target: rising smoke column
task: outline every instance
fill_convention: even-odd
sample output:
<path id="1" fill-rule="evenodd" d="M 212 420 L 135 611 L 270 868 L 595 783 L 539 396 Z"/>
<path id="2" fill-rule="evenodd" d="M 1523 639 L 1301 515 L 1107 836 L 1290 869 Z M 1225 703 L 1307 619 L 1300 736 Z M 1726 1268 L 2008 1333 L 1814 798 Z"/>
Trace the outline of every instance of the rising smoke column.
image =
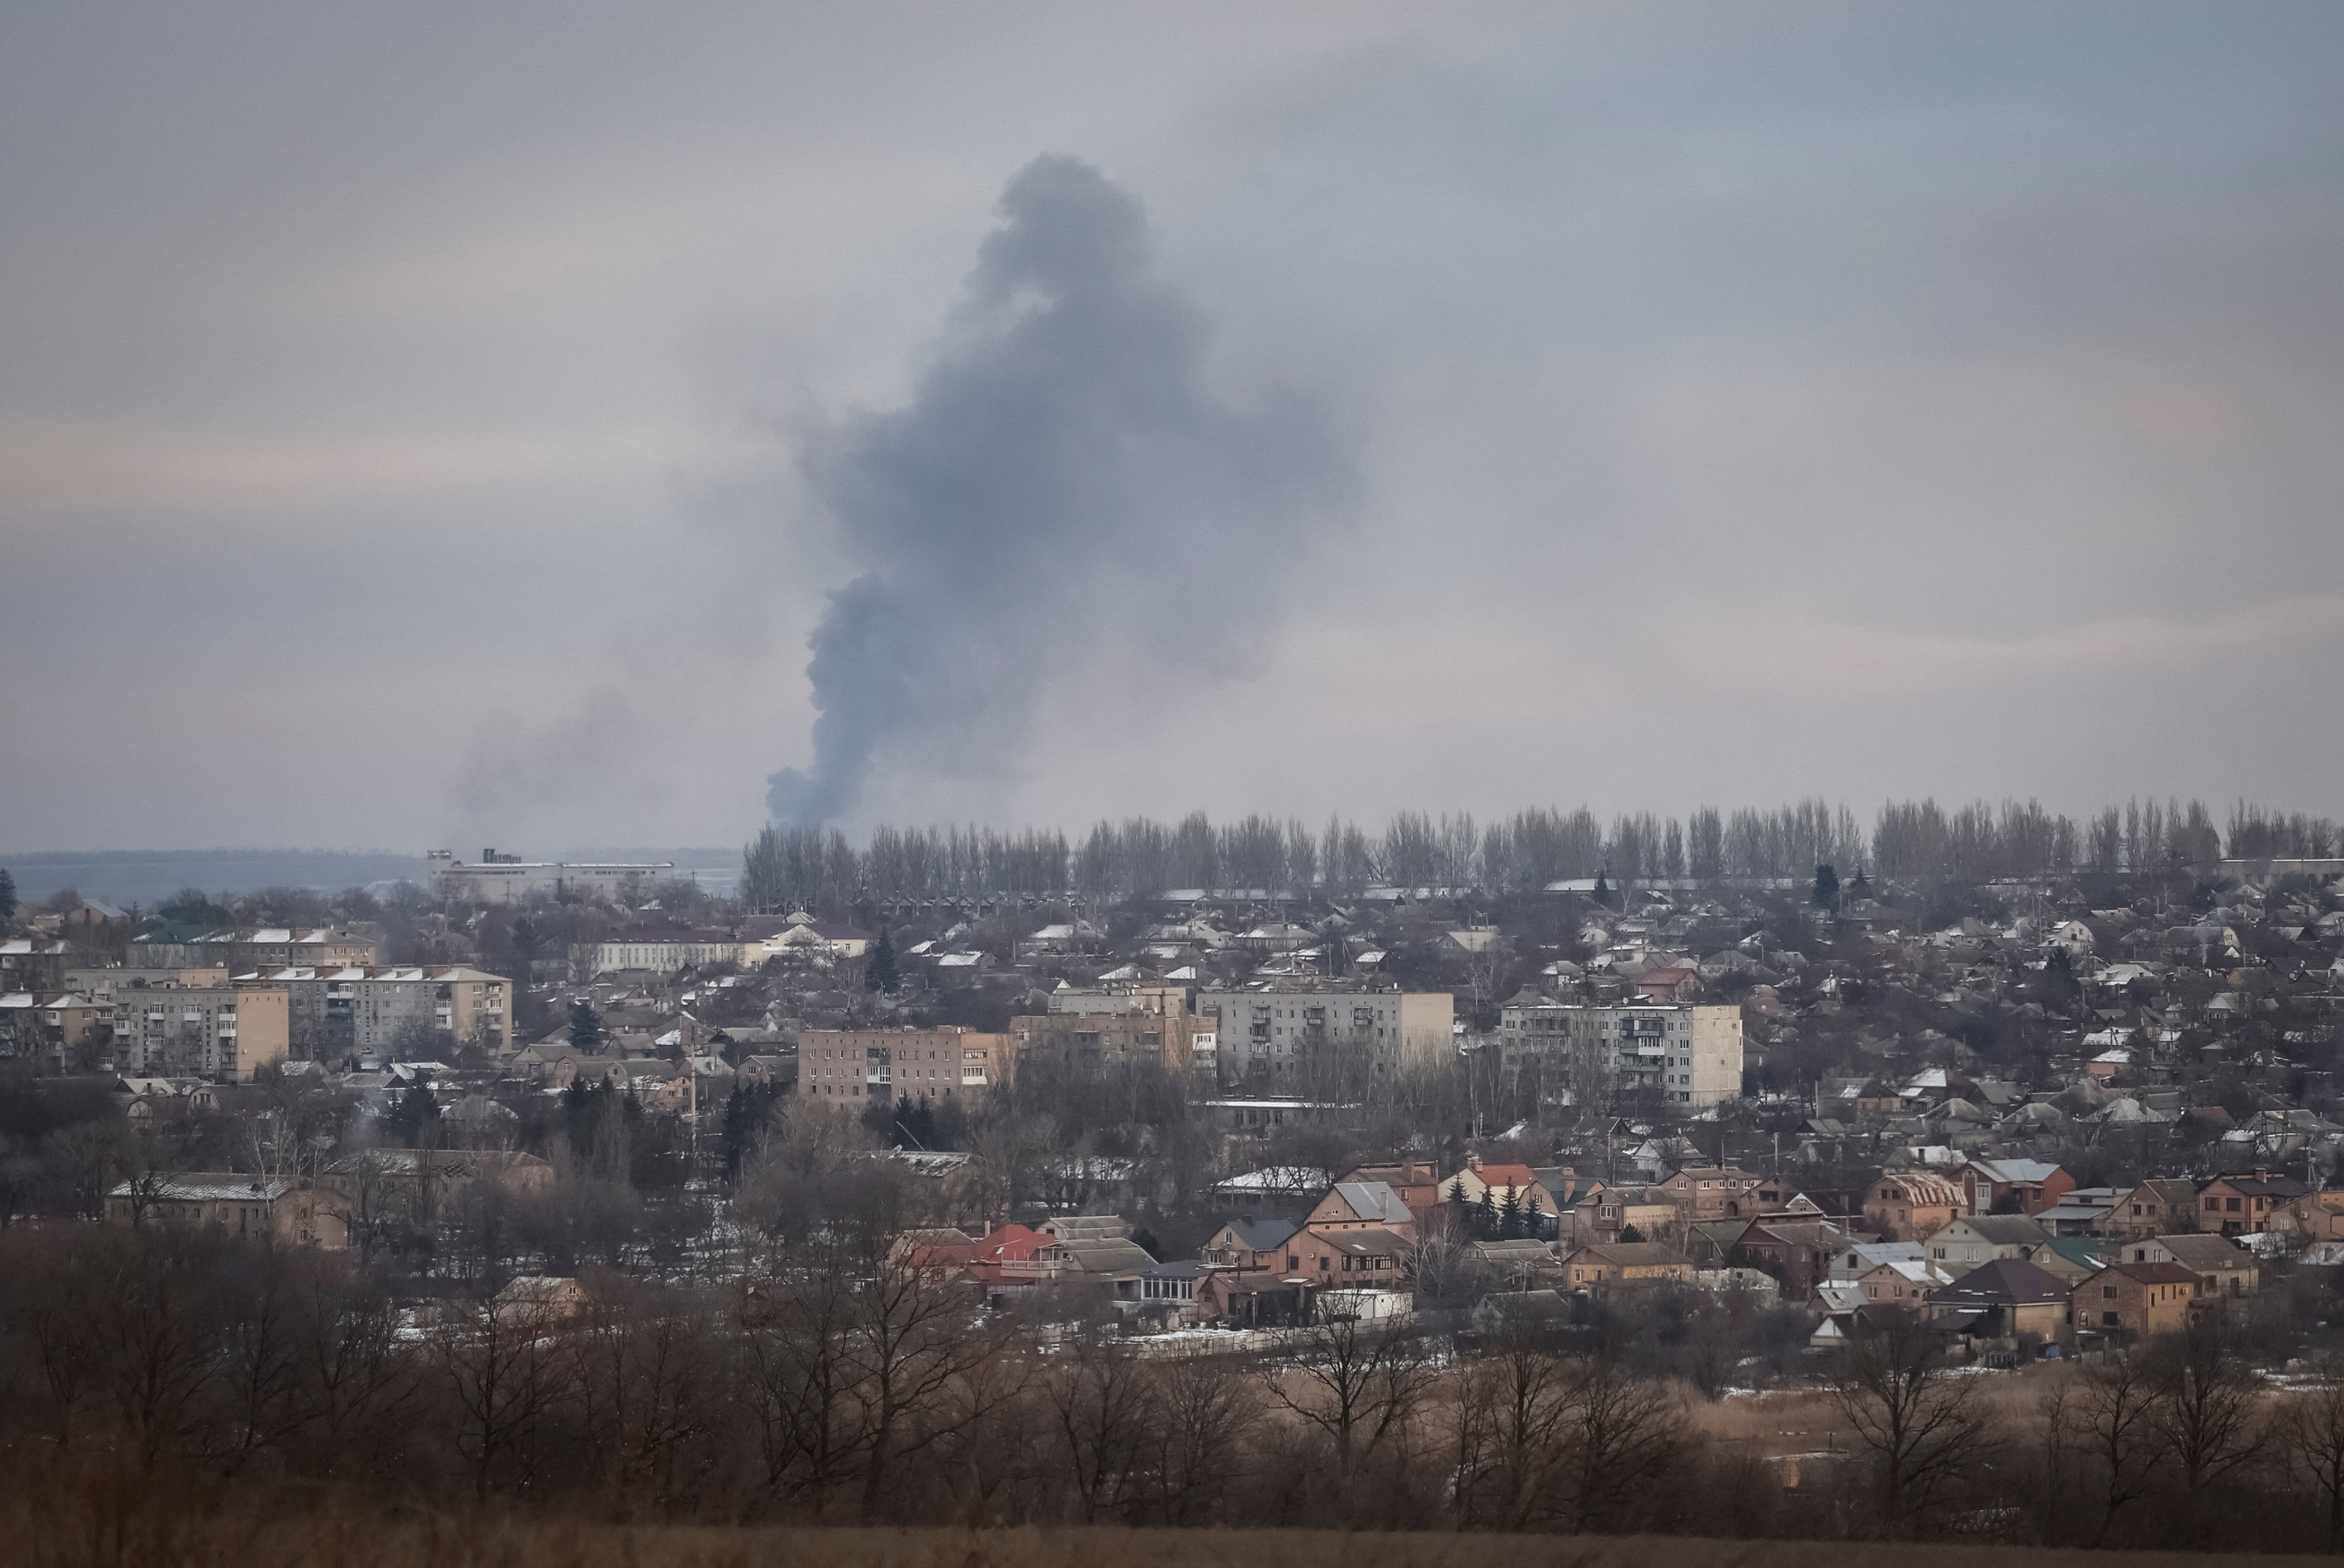
<path id="1" fill-rule="evenodd" d="M 851 420 L 810 453 L 805 470 L 863 571 L 832 599 L 808 645 L 815 720 L 812 765 L 771 775 L 767 808 L 778 822 L 813 825 L 847 813 L 876 770 L 911 764 L 962 775 L 997 771 L 1021 753 L 1037 698 L 1071 663 L 1115 657 L 1205 674 L 1274 628 L 1286 580 L 1308 535 L 1330 517 L 1345 489 L 1346 469 L 1314 410 L 1291 396 L 1253 409 L 1234 408 L 1206 389 L 1199 371 L 1206 331 L 1188 302 L 1148 274 L 1146 223 L 1138 203 L 1081 160 L 1045 156 L 1012 179 L 939 354 L 906 406 Z"/>

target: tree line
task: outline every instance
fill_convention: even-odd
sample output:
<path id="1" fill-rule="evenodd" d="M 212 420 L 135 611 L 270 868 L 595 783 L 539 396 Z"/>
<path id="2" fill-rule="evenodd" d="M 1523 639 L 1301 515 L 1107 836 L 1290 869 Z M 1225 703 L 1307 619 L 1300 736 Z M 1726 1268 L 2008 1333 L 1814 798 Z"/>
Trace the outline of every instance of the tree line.
<path id="1" fill-rule="evenodd" d="M 1810 1423 L 1794 1463 L 1755 1450 L 1713 1396 L 1750 1372 L 1757 1307 L 1691 1292 L 1627 1298 L 1491 1297 L 1481 1310 L 1386 1324 L 1338 1315 L 1227 1353 L 1167 1355 L 1112 1330 L 1106 1301 L 1069 1293 L 1043 1313 L 985 1310 L 972 1287 L 909 1256 L 849 1213 L 753 1248 L 722 1278 L 687 1286 L 609 1272 L 421 1299 L 399 1295 L 355 1259 L 154 1226 L 0 1236 L 0 1430 L 13 1502 L 62 1509 L 100 1480 L 121 1495 L 253 1500 L 256 1508 L 328 1497 L 380 1509 L 520 1508 L 556 1517 L 629 1521 L 1285 1525 L 1805 1538 L 1945 1536 L 2072 1546 L 2344 1548 L 2344 1369 L 2316 1362 L 2281 1390 L 2247 1368 L 2212 1320 L 2076 1368 L 1993 1379 L 1948 1365 L 1933 1330 L 1894 1320 L 1863 1329 L 1801 1399 L 1758 1424 Z"/>
<path id="2" fill-rule="evenodd" d="M 874 828 L 860 848 L 837 829 L 767 827 L 744 849 L 743 900 L 755 911 L 835 907 L 860 901 L 1031 895 L 1113 898 L 1187 888 L 1258 892 L 1265 896 L 1357 896 L 1370 887 L 1471 888 L 1490 895 L 1533 893 L 1558 880 L 1608 875 L 1612 882 L 1806 878 L 1824 864 L 1908 882 L 1989 880 L 2068 873 L 2147 874 L 2207 864 L 2225 854 L 2226 836 L 2203 802 L 2134 800 L 2076 820 L 2029 800 L 1944 807 L 1934 800 L 1884 803 L 1868 832 L 1846 805 L 1815 797 L 1765 810 L 1702 807 L 1682 819 L 1645 812 L 1618 814 L 1607 826 L 1589 809 L 1531 808 L 1484 824 L 1470 813 L 1399 812 L 1378 832 L 1336 815 L 1316 829 L 1298 819 L 1252 814 L 1219 824 L 1196 812 L 1171 824 L 1142 816 L 1096 823 L 1077 843 L 1056 829 L 1005 833 L 984 825 Z M 2226 848 L 2233 856 L 2329 855 L 2344 844 L 2334 822 L 2240 802 L 2229 813 Z"/>

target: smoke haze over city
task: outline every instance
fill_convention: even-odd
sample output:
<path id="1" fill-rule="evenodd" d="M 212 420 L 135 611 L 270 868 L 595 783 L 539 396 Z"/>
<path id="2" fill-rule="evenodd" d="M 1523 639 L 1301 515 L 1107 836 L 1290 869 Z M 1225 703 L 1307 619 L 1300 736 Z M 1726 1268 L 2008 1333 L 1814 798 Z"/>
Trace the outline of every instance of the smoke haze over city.
<path id="1" fill-rule="evenodd" d="M 997 14 L 703 5 L 663 15 L 530 5 L 331 15 L 266 5 L 20 10 L 0 24 L 0 641 L 1 846 L 739 844 L 769 819 L 1083 824 L 1101 815 L 1510 811 L 1530 801 L 1681 814 L 1705 802 L 2035 797 L 2077 815 L 2138 793 L 2335 813 L 2344 741 L 2325 713 L 2344 673 L 2344 530 L 2337 529 L 2343 209 L 2333 7 L 2132 5 L 1024 8 Z"/>

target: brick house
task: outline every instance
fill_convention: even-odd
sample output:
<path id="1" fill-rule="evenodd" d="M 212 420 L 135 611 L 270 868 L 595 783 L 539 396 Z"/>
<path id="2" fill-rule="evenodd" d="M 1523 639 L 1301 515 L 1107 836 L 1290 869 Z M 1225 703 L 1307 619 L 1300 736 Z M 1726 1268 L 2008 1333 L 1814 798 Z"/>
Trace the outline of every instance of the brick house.
<path id="1" fill-rule="evenodd" d="M 2195 1184 L 2186 1179 L 2152 1179 L 2140 1183 L 2113 1204 L 2104 1227 L 2108 1234 L 2127 1239 L 2191 1231 L 2198 1229 L 2198 1200 Z"/>
<path id="2" fill-rule="evenodd" d="M 2074 1178 L 2056 1164 L 2026 1159 L 1973 1159 L 1955 1176 L 1961 1189 L 1971 1214 L 2012 1213 L 2032 1215 L 2057 1205 L 2075 1186 Z"/>
<path id="3" fill-rule="evenodd" d="M 2226 1235 L 2258 1234 L 2270 1228 L 2272 1219 L 2308 1194 L 2306 1183 L 2292 1178 L 2258 1173 L 2215 1177 L 2198 1185 L 2197 1196 L 2198 1222 L 2192 1229 L 2203 1233 Z"/>
<path id="4" fill-rule="evenodd" d="M 1863 1210 L 1868 1228 L 1888 1239 L 1911 1239 L 1929 1235 L 1968 1211 L 1961 1189 L 1945 1178 L 1920 1171 L 1884 1174 L 1867 1189 Z"/>
<path id="5" fill-rule="evenodd" d="M 1781 1181 L 1729 1167 L 1682 1167 L 1659 1184 L 1688 1221 L 1694 1222 L 1750 1217 L 1778 1210 L 1782 1205 L 1784 1189 Z"/>
<path id="6" fill-rule="evenodd" d="M 1631 1243 L 1613 1242 L 1582 1245 L 1564 1259 L 1562 1268 L 1567 1287 L 1573 1290 L 1595 1290 L 1657 1284 L 1670 1281 L 1691 1282 L 1694 1271 L 1692 1259 L 1673 1248 L 1652 1242 Z"/>
<path id="7" fill-rule="evenodd" d="M 2198 1275 L 2172 1261 L 2116 1264 L 2076 1286 L 2071 1293 L 2071 1313 L 2076 1330 L 2138 1338 L 2180 1330 L 2187 1324 L 2198 1288 Z"/>
<path id="8" fill-rule="evenodd" d="M 1284 1243 L 1285 1252 L 1300 1265 L 1295 1272 L 1319 1289 L 1402 1289 L 1407 1281 L 1413 1248 L 1410 1238 L 1378 1226 L 1333 1229 L 1305 1228 Z"/>
<path id="9" fill-rule="evenodd" d="M 2257 1256 L 2231 1239 L 2220 1235 L 2178 1234 L 2130 1240 L 2124 1244 L 2120 1261 L 2129 1264 L 2175 1263 L 2187 1270 L 2198 1280 L 2198 1298 L 2201 1300 L 2254 1296 L 2259 1290 L 2260 1272 Z"/>
<path id="10" fill-rule="evenodd" d="M 1413 1238 L 1416 1219 L 1398 1192 L 1382 1181 L 1338 1182 L 1311 1209 L 1304 1221 L 1305 1228 L 1329 1232 L 1350 1229 L 1379 1229 Z"/>
<path id="11" fill-rule="evenodd" d="M 2056 1335 L 2070 1316 L 2071 1290 L 2063 1281 L 2021 1259 L 1996 1259 L 1969 1270 L 1952 1283 L 1933 1290 L 1928 1298 L 1934 1319 L 1964 1320 L 1967 1330 L 1998 1339 L 2030 1334 L 2048 1339 Z"/>
<path id="12" fill-rule="evenodd" d="M 1785 1299 L 1801 1300 L 1829 1275 L 1834 1259 L 1854 1244 L 1874 1239 L 1829 1221 L 1784 1219 L 1754 1221 L 1740 1239 L 1739 1249 L 1746 1262 L 1781 1279 Z"/>
<path id="13" fill-rule="evenodd" d="M 1997 1259 L 2026 1259 L 2031 1249 L 2053 1239 L 2047 1230 L 2025 1215 L 1973 1213 L 1957 1218 L 1926 1236 L 1925 1243 L 1929 1259 L 1940 1264 L 1955 1276 Z"/>
<path id="14" fill-rule="evenodd" d="M 1242 1272 L 1298 1270 L 1299 1257 L 1292 1251 L 1290 1245 L 1299 1228 L 1283 1220 L 1242 1219 L 1229 1221 L 1204 1243 L 1199 1254 L 1203 1261 L 1215 1267 Z"/>

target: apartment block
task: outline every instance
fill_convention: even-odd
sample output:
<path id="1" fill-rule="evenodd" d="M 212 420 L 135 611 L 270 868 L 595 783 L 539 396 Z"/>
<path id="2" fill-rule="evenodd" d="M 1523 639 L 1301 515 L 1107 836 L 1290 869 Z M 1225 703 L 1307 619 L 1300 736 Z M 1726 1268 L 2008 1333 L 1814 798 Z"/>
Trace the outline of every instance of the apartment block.
<path id="1" fill-rule="evenodd" d="M 1638 1003 L 1604 1006 L 1542 1002 L 1509 1005 L 1501 1010 L 1498 1049 L 1506 1068 L 1541 1067 L 1551 1095 L 1567 1089 L 1582 1102 L 1612 1094 L 1647 1093 L 1672 1105 L 1699 1109 L 1740 1096 L 1743 1071 L 1743 1030 L 1740 1007 L 1731 1005 Z"/>
<path id="2" fill-rule="evenodd" d="M 1443 1060 L 1454 1047 L 1454 1004 L 1450 993 L 1315 989 L 1288 991 L 1201 991 L 1197 998 L 1197 1014 L 1215 1028 L 1217 1055 L 1225 1074 L 1275 1082 L 1301 1072 L 1300 1060 L 1309 1049 L 1324 1046 L 1358 1055 L 1379 1072 L 1429 1066 Z"/>
<path id="3" fill-rule="evenodd" d="M 110 1007 L 114 1059 L 116 1070 L 133 1077 L 195 1077 L 224 1082 L 248 1080 L 261 1068 L 287 1060 L 290 1045 L 290 995 L 286 986 L 255 977 L 231 978 L 225 968 L 163 971 L 131 969 L 93 972 L 109 977 L 92 988 L 94 996 Z"/>
<path id="4" fill-rule="evenodd" d="M 1015 1017 L 1010 1021 L 1015 1056 L 1021 1065 L 1046 1059 L 1074 1069 L 1153 1064 L 1180 1074 L 1198 1067 L 1209 1069 L 1217 1057 L 1217 1028 L 1215 1022 L 1181 1011 L 1060 1012 Z"/>
<path id="5" fill-rule="evenodd" d="M 494 1056 L 511 1050 L 511 983 L 502 976 L 463 966 L 353 966 L 338 968 L 290 967 L 263 971 L 238 979 L 282 986 L 290 996 L 292 1034 L 308 1054 L 320 1060 L 338 1061 L 355 1053 L 379 1053 L 393 1047 L 403 1026 L 414 1022 L 450 1037 L 457 1047 L 475 1047 Z"/>
<path id="6" fill-rule="evenodd" d="M 803 1098 L 834 1103 L 862 1104 L 873 1098 L 924 1100 L 975 1099 L 1011 1077 L 1015 1060 L 1014 1037 L 948 1026 L 926 1029 L 907 1027 L 856 1030 L 813 1030 L 802 1033 L 799 1043 L 798 1094 Z"/>
<path id="7" fill-rule="evenodd" d="M 377 965 L 380 957 L 380 938 L 371 931 L 345 928 L 269 927 L 207 929 L 167 926 L 128 942 L 126 961 L 136 967 L 168 969 L 225 966 L 237 973 L 286 966 L 334 967 Z"/>

